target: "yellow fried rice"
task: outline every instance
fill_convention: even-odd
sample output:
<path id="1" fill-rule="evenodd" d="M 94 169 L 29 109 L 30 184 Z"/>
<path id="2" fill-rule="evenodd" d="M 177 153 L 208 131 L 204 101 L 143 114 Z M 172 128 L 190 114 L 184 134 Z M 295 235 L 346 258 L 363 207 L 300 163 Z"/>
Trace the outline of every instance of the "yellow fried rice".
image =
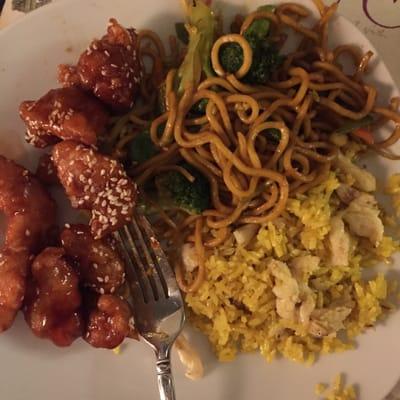
<path id="1" fill-rule="evenodd" d="M 327 237 L 331 229 L 331 220 L 341 206 L 334 193 L 341 183 L 333 172 L 325 182 L 304 195 L 299 195 L 289 200 L 286 212 L 279 219 L 260 228 L 250 247 L 238 246 L 232 239 L 214 251 L 208 258 L 206 263 L 207 279 L 197 292 L 187 294 L 186 299 L 192 323 L 207 335 L 220 361 L 232 361 L 239 352 L 260 352 L 269 362 L 279 355 L 298 362 L 312 363 L 319 354 L 344 351 L 353 347 L 355 337 L 384 317 L 391 308 L 389 297 L 392 287 L 387 281 L 383 273 L 376 273 L 367 280 L 362 271 L 381 261 L 389 263 L 391 255 L 400 248 L 398 242 L 387 235 L 374 247 L 365 239 L 350 233 L 351 246 L 348 266 L 336 266 L 329 263 L 329 247 Z M 320 262 L 307 283 L 312 290 L 316 308 L 327 310 L 344 299 L 348 301 L 349 312 L 342 317 L 340 330 L 319 336 L 312 333 L 300 322 L 283 318 L 277 312 L 277 300 L 275 287 L 276 281 L 269 266 L 271 261 L 288 263 L 298 256 L 317 256 Z"/>

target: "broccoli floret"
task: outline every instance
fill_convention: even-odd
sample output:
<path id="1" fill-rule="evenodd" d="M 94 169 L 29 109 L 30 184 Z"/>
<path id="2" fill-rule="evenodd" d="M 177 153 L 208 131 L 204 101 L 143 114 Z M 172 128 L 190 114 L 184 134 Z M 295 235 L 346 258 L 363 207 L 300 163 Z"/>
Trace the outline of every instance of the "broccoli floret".
<path id="1" fill-rule="evenodd" d="M 128 154 L 130 161 L 136 164 L 140 164 L 149 159 L 158 153 L 158 149 L 157 148 L 151 139 L 150 135 L 148 130 L 144 130 L 138 134 L 133 138 L 129 144 L 128 149 Z"/>
<path id="2" fill-rule="evenodd" d="M 244 35 L 253 51 L 253 61 L 249 71 L 243 79 L 244 82 L 252 84 L 264 84 L 268 81 L 270 74 L 280 66 L 284 58 L 279 54 L 277 49 L 267 41 L 270 23 L 269 20 L 261 19 L 253 22 Z M 220 63 L 225 70 L 230 73 L 234 73 L 239 70 L 243 63 L 243 52 L 241 46 L 236 43 L 227 43 L 221 46 L 219 55 Z M 262 11 L 273 11 L 273 7 L 269 6 L 265 6 L 258 9 Z"/>
<path id="3" fill-rule="evenodd" d="M 253 61 L 249 71 L 243 79 L 244 82 L 252 84 L 263 84 L 267 83 L 271 73 L 277 69 L 281 65 L 283 58 L 278 52 L 276 48 L 265 40 L 258 40 L 255 36 L 245 35 L 253 51 Z M 239 69 L 243 63 L 243 51 L 239 44 L 235 43 L 227 43 L 222 46 L 219 55 L 220 63 L 225 70 L 230 73 L 234 73 L 239 70 Z"/>
<path id="4" fill-rule="evenodd" d="M 194 182 L 190 182 L 180 173 L 176 171 L 168 171 L 157 176 L 155 180 L 155 184 L 157 188 L 160 205 L 166 208 L 178 208 L 186 211 L 192 214 L 199 214 L 210 206 L 210 186 L 208 180 L 197 170 L 192 166 L 186 163 L 180 165 L 187 170 L 195 179 Z"/>
<path id="5" fill-rule="evenodd" d="M 226 43 L 221 46 L 219 54 L 219 60 L 224 70 L 230 73 L 234 73 L 239 70 L 243 62 L 243 52 L 240 45 L 237 43 Z"/>
<path id="6" fill-rule="evenodd" d="M 248 40 L 253 50 L 253 61 L 250 69 L 248 73 L 245 78 L 245 81 L 252 84 L 265 84 L 268 80 L 272 72 L 279 68 L 283 60 L 282 56 L 278 53 L 277 49 L 266 41 L 259 41 L 251 37 Z"/>

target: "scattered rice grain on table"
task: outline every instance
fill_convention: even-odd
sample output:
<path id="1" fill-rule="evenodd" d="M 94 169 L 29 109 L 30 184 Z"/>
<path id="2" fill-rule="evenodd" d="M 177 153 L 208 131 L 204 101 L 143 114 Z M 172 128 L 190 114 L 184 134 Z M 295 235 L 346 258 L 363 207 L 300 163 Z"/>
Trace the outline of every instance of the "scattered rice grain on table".
<path id="1" fill-rule="evenodd" d="M 334 379 L 331 386 L 323 384 L 317 384 L 315 388 L 315 393 L 320 399 L 325 400 L 357 400 L 357 394 L 355 389 L 353 385 L 346 386 L 344 383 L 343 376 L 339 373 Z"/>

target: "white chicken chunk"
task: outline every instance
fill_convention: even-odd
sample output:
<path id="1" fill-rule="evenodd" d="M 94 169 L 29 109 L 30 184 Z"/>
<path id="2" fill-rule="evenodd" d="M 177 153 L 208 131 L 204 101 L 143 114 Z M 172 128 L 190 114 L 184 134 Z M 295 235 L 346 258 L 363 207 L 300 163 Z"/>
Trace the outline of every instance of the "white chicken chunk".
<path id="1" fill-rule="evenodd" d="M 245 247 L 253 240 L 256 235 L 259 228 L 259 225 L 255 224 L 246 224 L 237 229 L 233 232 L 233 235 L 238 245 Z"/>
<path id="2" fill-rule="evenodd" d="M 354 186 L 362 191 L 367 192 L 371 192 L 376 190 L 376 179 L 372 174 L 356 165 L 349 159 L 339 152 L 338 156 L 336 160 L 336 166 L 345 173 L 351 175 L 355 180 Z"/>
<path id="3" fill-rule="evenodd" d="M 328 236 L 328 240 L 330 251 L 329 265 L 337 266 L 346 266 L 349 264 L 350 242 L 350 236 L 346 230 L 344 222 L 340 216 L 335 216 L 331 218 L 331 228 Z"/>
<path id="4" fill-rule="evenodd" d="M 319 268 L 320 259 L 319 257 L 310 255 L 306 255 L 302 256 L 299 256 L 292 259 L 290 265 L 294 276 L 298 283 L 300 290 L 300 298 L 301 304 L 298 310 L 298 319 L 300 323 L 304 325 L 309 323 L 311 313 L 315 309 L 316 303 L 315 295 L 308 285 L 309 277 Z"/>
<path id="5" fill-rule="evenodd" d="M 276 304 L 277 313 L 281 318 L 289 320 L 296 320 L 296 305 L 299 301 L 300 290 L 297 282 L 293 277 L 288 267 L 285 263 L 273 259 L 268 265 L 270 272 L 275 279 L 275 284 L 272 290 L 276 297 L 277 297 Z"/>
<path id="6" fill-rule="evenodd" d="M 299 308 L 298 313 L 299 322 L 304 325 L 305 325 L 309 324 L 312 312 L 315 310 L 316 304 L 316 299 L 314 294 L 310 288 L 308 287 L 304 287 L 302 291 L 302 302 Z"/>
<path id="7" fill-rule="evenodd" d="M 204 374 L 204 369 L 203 364 L 198 352 L 189 342 L 182 333 L 176 340 L 174 344 L 174 348 L 176 349 L 179 357 L 182 363 L 186 368 L 185 376 L 190 379 L 195 380 L 202 378 Z"/>
<path id="8" fill-rule="evenodd" d="M 313 292 L 307 285 L 309 275 L 318 267 L 319 261 L 319 257 L 309 256 L 300 256 L 291 261 L 296 265 L 296 271 L 294 271 L 294 277 L 288 266 L 283 262 L 272 260 L 269 265 L 271 273 L 275 279 L 275 284 L 273 291 L 276 297 L 276 307 L 277 313 L 281 318 L 304 324 L 309 324 L 310 316 L 315 307 L 315 296 Z"/>
<path id="9" fill-rule="evenodd" d="M 271 273 L 275 279 L 275 285 L 273 289 L 275 296 L 281 299 L 287 299 L 287 300 L 295 303 L 298 302 L 300 293 L 299 288 L 297 281 L 293 277 L 288 267 L 285 263 L 276 260 L 272 260 L 269 264 L 269 269 Z"/>
<path id="10" fill-rule="evenodd" d="M 295 277 L 299 283 L 303 282 L 307 283 L 310 276 L 313 273 L 318 269 L 320 261 L 320 257 L 309 255 L 302 256 L 298 256 L 291 260 L 290 265 Z"/>
<path id="11" fill-rule="evenodd" d="M 360 195 L 352 201 L 343 213 L 343 218 L 353 233 L 358 236 L 368 238 L 373 245 L 377 246 L 383 238 L 384 226 L 379 216 L 379 210 L 375 199 L 372 195 L 364 193 L 360 193 Z"/>
<path id="12" fill-rule="evenodd" d="M 344 328 L 344 322 L 350 314 L 352 310 L 351 308 L 343 306 L 337 306 L 339 307 L 317 309 L 312 312 L 311 317 L 311 322 L 309 326 L 309 331 L 313 336 L 320 337 L 335 333 Z"/>
<path id="13" fill-rule="evenodd" d="M 281 299 L 277 297 L 276 304 L 276 311 L 279 316 L 284 319 L 288 320 L 292 320 L 292 321 L 296 319 L 296 303 L 292 301 L 285 298 Z"/>
<path id="14" fill-rule="evenodd" d="M 195 247 L 192 243 L 187 243 L 182 246 L 181 253 L 182 260 L 184 267 L 186 271 L 191 272 L 195 270 L 199 265 L 199 262 Z"/>
<path id="15" fill-rule="evenodd" d="M 352 201 L 357 197 L 358 197 L 360 193 L 361 192 L 349 185 L 345 184 L 340 184 L 340 185 L 335 191 L 339 198 L 343 203 L 348 204 Z"/>

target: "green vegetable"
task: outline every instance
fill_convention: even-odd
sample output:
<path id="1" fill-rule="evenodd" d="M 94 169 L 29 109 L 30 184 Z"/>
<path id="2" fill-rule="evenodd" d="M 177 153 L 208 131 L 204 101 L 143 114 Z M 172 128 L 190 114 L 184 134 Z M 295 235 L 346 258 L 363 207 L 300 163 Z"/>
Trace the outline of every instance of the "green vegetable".
<path id="1" fill-rule="evenodd" d="M 205 115 L 206 109 L 208 103 L 208 99 L 207 98 L 203 98 L 193 105 L 189 112 L 190 117 L 194 118 L 199 117 Z"/>
<path id="2" fill-rule="evenodd" d="M 270 21 L 267 19 L 257 19 L 251 24 L 245 33 L 245 35 L 255 37 L 260 40 L 264 40 L 268 36 L 270 25 Z M 276 7 L 272 5 L 266 5 L 258 8 L 257 11 L 274 12 L 274 11 Z"/>
<path id="3" fill-rule="evenodd" d="M 128 155 L 131 162 L 140 164 L 149 159 L 158 153 L 158 149 L 157 148 L 151 139 L 150 135 L 148 130 L 145 130 L 136 135 L 129 144 L 128 149 Z"/>
<path id="4" fill-rule="evenodd" d="M 188 212 L 191 214 L 199 214 L 210 206 L 210 186 L 208 180 L 197 170 L 192 166 L 186 163 L 180 165 L 185 168 L 195 179 L 193 183 L 185 178 L 182 174 L 176 171 L 168 171 L 157 176 L 155 180 L 160 205 L 165 208 L 179 208 Z"/>
<path id="5" fill-rule="evenodd" d="M 250 40 L 250 44 L 253 49 L 253 61 L 250 69 L 244 80 L 249 83 L 254 84 L 265 84 L 269 79 L 272 72 L 279 68 L 283 61 L 283 57 L 278 53 L 277 49 L 266 41 L 259 42 L 254 44 L 252 40 Z"/>
<path id="6" fill-rule="evenodd" d="M 320 97 L 318 93 L 315 89 L 312 89 L 311 93 L 314 101 L 316 102 L 320 102 Z"/>
<path id="7" fill-rule="evenodd" d="M 189 35 L 183 22 L 179 22 L 175 24 L 175 30 L 177 38 L 183 43 L 183 44 L 188 45 L 189 41 Z"/>
<path id="8" fill-rule="evenodd" d="M 267 137 L 267 138 L 271 143 L 275 144 L 279 144 L 279 143 L 281 139 L 281 132 L 279 129 L 273 128 L 269 128 L 265 130 Z"/>
<path id="9" fill-rule="evenodd" d="M 267 41 L 268 37 L 270 21 L 266 19 L 260 19 L 253 22 L 244 34 L 244 36 L 249 43 L 253 51 L 253 61 L 249 71 L 242 81 L 252 84 L 265 84 L 268 80 L 271 73 L 281 65 L 283 58 L 274 46 Z M 234 73 L 239 70 L 243 63 L 243 52 L 241 46 L 236 43 L 227 43 L 221 47 L 219 55 L 220 63 L 225 70 L 230 73 Z M 275 7 L 266 5 L 258 9 L 262 11 L 273 11 Z"/>
<path id="10" fill-rule="evenodd" d="M 278 52 L 276 48 L 265 40 L 261 41 L 252 36 L 246 37 L 253 51 L 253 61 L 249 71 L 243 79 L 244 82 L 252 84 L 263 84 L 267 83 L 271 73 L 278 68 L 282 64 L 283 58 Z M 223 68 L 230 73 L 234 73 L 240 68 L 243 63 L 243 52 L 239 44 L 235 43 L 227 43 L 221 47 L 219 55 L 220 62 Z"/>
<path id="11" fill-rule="evenodd" d="M 343 125 L 334 131 L 334 133 L 342 134 L 346 134 L 350 133 L 359 128 L 366 127 L 367 127 L 375 121 L 373 116 L 370 114 L 359 120 L 346 120 Z"/>
<path id="12" fill-rule="evenodd" d="M 206 76 L 213 76 L 214 74 L 211 64 L 211 49 L 214 42 L 215 31 L 217 23 L 216 18 L 212 10 L 201 0 L 193 0 L 189 7 L 188 18 L 188 29 L 189 41 L 186 55 L 183 62 L 178 71 L 178 94 L 182 95 L 185 89 L 194 84 L 196 86 L 200 81 L 203 71 Z"/>
<path id="13" fill-rule="evenodd" d="M 243 63 L 243 52 L 240 45 L 236 43 L 226 43 L 221 46 L 219 54 L 219 60 L 224 70 L 230 73 L 234 73 L 239 70 Z"/>

